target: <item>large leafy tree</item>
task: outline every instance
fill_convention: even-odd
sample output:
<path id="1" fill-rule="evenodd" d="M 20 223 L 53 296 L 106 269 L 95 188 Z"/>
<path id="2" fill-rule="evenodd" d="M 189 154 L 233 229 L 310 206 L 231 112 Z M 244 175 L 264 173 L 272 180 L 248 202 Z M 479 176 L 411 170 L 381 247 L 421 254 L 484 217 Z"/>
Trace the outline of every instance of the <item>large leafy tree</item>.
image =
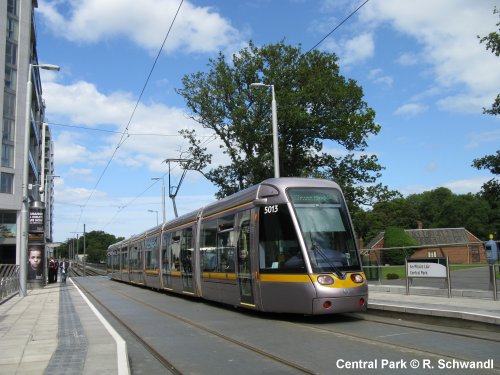
<path id="1" fill-rule="evenodd" d="M 356 204 L 369 204 L 373 201 L 396 195 L 381 185 L 374 185 L 382 170 L 376 156 L 361 153 L 367 146 L 367 138 L 378 133 L 381 127 L 374 122 L 375 113 L 363 99 L 363 89 L 353 80 L 340 75 L 337 57 L 333 54 L 317 51 L 304 54 L 300 48 L 280 43 L 258 47 L 251 43 L 234 55 L 231 64 L 221 52 L 217 58 L 208 61 L 209 71 L 183 76 L 183 88 L 176 91 L 185 98 L 192 118 L 215 133 L 229 161 L 227 165 L 211 166 L 212 156 L 193 130 L 183 130 L 182 134 L 190 141 L 190 161 L 186 167 L 200 171 L 220 189 L 218 196 L 223 197 L 273 176 L 273 163 L 271 93 L 261 88 L 251 87 L 250 83 L 261 82 L 274 85 L 276 97 L 278 118 L 280 171 L 281 176 L 319 177 L 333 179 L 341 184 L 350 202 Z"/>
<path id="2" fill-rule="evenodd" d="M 488 201 L 493 208 L 500 208 L 500 181 L 494 177 L 482 186 L 482 194 Z M 478 169 L 488 169 L 493 175 L 500 175 L 500 149 L 496 153 L 496 154 L 484 156 L 484 157 L 473 160 L 473 166 Z M 496 25 L 499 29 L 498 31 L 489 33 L 489 34 L 479 39 L 481 43 L 486 43 L 486 49 L 489 50 L 498 57 L 500 54 L 500 21 Z M 488 109 L 484 108 L 484 113 L 496 116 L 500 114 L 500 93 L 496 98 L 491 108 Z M 495 6 L 494 14 L 499 14 L 500 18 L 500 12 Z"/>

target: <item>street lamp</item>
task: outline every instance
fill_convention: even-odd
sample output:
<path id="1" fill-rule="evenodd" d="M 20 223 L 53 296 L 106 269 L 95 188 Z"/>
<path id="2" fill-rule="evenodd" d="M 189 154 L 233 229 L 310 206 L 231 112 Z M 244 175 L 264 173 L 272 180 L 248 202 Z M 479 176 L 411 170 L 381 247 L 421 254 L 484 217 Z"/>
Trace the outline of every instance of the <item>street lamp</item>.
<path id="1" fill-rule="evenodd" d="M 162 202 L 163 218 L 163 222 L 164 224 L 166 220 L 165 203 L 165 187 L 164 178 L 163 176 L 159 178 L 151 178 L 151 180 L 153 180 L 157 181 L 161 179 L 162 181 Z"/>
<path id="2" fill-rule="evenodd" d="M 157 225 L 159 224 L 158 221 L 158 211 L 156 210 L 148 210 L 148 212 L 153 212 L 151 213 L 155 212 L 156 214 L 156 219 Z"/>
<path id="3" fill-rule="evenodd" d="M 61 67 L 50 64 L 29 64 L 29 68 L 26 95 L 27 93 L 25 117 L 25 130 L 23 168 L 22 193 L 21 227 L 20 252 L 20 296 L 25 297 L 27 293 L 27 263 L 28 241 L 28 224 L 29 198 L 28 194 L 29 172 L 29 148 L 30 142 L 31 120 L 32 94 L 32 72 L 33 68 L 37 67 L 41 69 L 59 71 Z"/>
<path id="4" fill-rule="evenodd" d="M 277 113 L 275 95 L 274 85 L 265 84 L 260 82 L 258 83 L 251 83 L 250 86 L 253 87 L 263 87 L 267 88 L 270 87 L 272 92 L 272 119 L 273 141 L 274 165 L 274 174 L 275 178 L 280 178 L 279 163 L 278 135 Z"/>

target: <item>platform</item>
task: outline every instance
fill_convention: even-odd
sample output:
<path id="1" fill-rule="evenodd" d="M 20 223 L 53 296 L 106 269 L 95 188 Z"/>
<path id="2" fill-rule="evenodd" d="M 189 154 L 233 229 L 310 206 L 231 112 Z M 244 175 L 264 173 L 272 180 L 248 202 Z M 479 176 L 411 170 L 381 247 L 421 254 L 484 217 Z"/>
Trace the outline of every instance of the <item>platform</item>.
<path id="1" fill-rule="evenodd" d="M 29 290 L 25 298 L 16 296 L 0 305 L 0 371 L 3 375 L 12 374 L 24 374 L 28 375 L 42 374 L 59 375 L 130 374 L 125 343 L 116 333 L 92 306 L 88 304 L 86 299 L 69 278 L 66 285 L 60 283 L 49 284 L 42 289 Z"/>

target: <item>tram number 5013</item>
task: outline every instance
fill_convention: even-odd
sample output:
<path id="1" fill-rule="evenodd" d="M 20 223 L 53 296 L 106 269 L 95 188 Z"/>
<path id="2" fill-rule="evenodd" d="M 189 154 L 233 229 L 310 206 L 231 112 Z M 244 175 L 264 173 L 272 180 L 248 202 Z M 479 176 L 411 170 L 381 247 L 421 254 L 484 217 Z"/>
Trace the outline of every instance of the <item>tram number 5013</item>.
<path id="1" fill-rule="evenodd" d="M 264 214 L 278 213 L 278 205 L 272 205 L 270 206 L 265 206 L 264 209 Z"/>

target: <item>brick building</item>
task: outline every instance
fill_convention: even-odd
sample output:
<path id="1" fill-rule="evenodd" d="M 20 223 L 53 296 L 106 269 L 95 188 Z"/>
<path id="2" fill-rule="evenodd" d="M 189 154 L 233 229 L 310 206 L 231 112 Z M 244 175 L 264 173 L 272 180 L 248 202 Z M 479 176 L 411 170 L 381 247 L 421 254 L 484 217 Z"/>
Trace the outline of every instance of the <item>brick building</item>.
<path id="1" fill-rule="evenodd" d="M 484 249 L 483 242 L 465 228 L 437 228 L 435 229 L 410 229 L 404 230 L 408 235 L 417 241 L 420 247 L 416 248 L 412 246 L 410 259 L 436 257 L 448 257 L 450 264 L 469 264 L 482 262 L 486 262 L 486 255 Z M 367 249 L 384 249 L 384 232 L 381 232 L 367 245 Z M 383 250 L 381 250 L 375 253 L 371 252 L 370 256 L 370 260 L 372 264 L 379 262 L 384 265 Z"/>

